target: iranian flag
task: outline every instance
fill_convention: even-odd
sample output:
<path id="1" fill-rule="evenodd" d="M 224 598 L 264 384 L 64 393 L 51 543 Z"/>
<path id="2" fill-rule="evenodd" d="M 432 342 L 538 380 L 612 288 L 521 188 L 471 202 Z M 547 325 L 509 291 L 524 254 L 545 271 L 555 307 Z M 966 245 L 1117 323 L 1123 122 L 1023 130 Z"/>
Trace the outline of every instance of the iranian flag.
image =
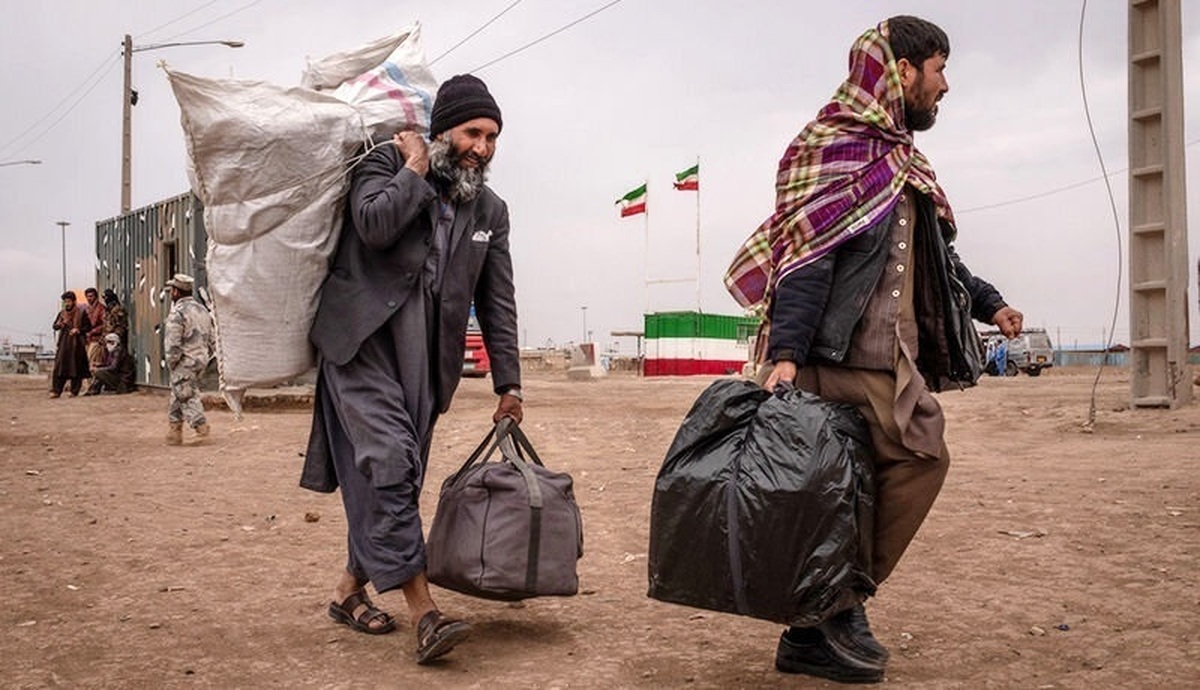
<path id="1" fill-rule="evenodd" d="M 698 191 L 699 187 L 699 179 L 698 177 L 699 165 L 697 164 L 675 175 L 674 189 L 683 191 L 694 190 Z"/>
<path id="2" fill-rule="evenodd" d="M 643 184 L 629 192 L 615 202 L 621 207 L 620 213 L 621 217 L 625 217 L 645 213 L 647 209 L 647 185 Z"/>

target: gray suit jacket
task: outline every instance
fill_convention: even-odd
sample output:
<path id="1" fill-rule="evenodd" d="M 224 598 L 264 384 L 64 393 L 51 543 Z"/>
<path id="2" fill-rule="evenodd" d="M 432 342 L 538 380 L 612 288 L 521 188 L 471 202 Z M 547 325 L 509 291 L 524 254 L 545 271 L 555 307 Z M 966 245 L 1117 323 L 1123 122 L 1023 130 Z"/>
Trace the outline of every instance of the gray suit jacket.
<path id="1" fill-rule="evenodd" d="M 437 194 L 429 182 L 404 167 L 404 162 L 395 145 L 387 143 L 374 150 L 356 168 L 348 201 L 345 222 L 310 335 L 321 356 L 340 366 L 354 357 L 362 343 L 388 320 L 420 285 L 423 266 L 430 250 L 437 209 Z M 473 300 L 491 362 L 495 392 L 520 384 L 517 320 L 509 242 L 509 222 L 506 204 L 488 187 L 474 201 L 457 206 L 450 238 L 449 255 L 442 281 L 437 343 L 436 390 L 438 410 L 446 412 L 461 377 L 470 304 Z"/>

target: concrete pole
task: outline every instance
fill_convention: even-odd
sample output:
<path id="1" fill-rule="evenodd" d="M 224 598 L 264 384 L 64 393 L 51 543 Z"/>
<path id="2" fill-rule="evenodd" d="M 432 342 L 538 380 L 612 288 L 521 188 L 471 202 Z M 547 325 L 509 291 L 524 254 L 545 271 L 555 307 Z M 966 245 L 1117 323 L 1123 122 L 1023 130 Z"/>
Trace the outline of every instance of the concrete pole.
<path id="1" fill-rule="evenodd" d="M 131 85 L 132 57 L 133 52 L 179 46 L 222 45 L 232 48 L 243 48 L 244 42 L 236 40 L 193 41 L 165 43 L 141 46 L 136 49 L 133 45 L 131 35 L 125 33 L 123 43 L 123 55 L 124 79 L 122 96 L 123 104 L 122 147 L 121 214 L 128 213 L 131 209 L 131 119 L 134 93 Z"/>
<path id="2" fill-rule="evenodd" d="M 131 79 L 133 46 L 131 35 L 125 34 L 123 45 L 124 77 L 122 96 L 123 108 L 122 150 L 121 191 L 121 214 L 129 213 L 131 207 L 131 102 L 132 92 Z"/>
<path id="3" fill-rule="evenodd" d="M 1129 0 L 1129 228 L 1129 258 L 1131 365 L 1131 394 L 1133 407 L 1178 407 L 1192 401 L 1192 386 L 1187 373 L 1188 343 L 1187 256 L 1184 115 L 1180 0 Z"/>
<path id="4" fill-rule="evenodd" d="M 696 284 L 695 288 L 696 298 L 696 310 L 698 315 L 702 313 L 701 291 L 702 287 L 701 278 L 701 270 L 702 266 L 701 257 L 701 246 L 700 195 L 701 193 L 699 185 L 696 190 L 696 233 L 695 240 L 696 262 Z M 696 163 L 697 172 L 699 170 L 700 160 L 697 154 Z"/>
<path id="5" fill-rule="evenodd" d="M 57 221 L 56 224 L 60 227 L 62 239 L 62 288 L 64 293 L 67 289 L 66 270 L 66 256 L 65 233 L 66 227 L 70 225 L 70 222 L 66 221 Z"/>

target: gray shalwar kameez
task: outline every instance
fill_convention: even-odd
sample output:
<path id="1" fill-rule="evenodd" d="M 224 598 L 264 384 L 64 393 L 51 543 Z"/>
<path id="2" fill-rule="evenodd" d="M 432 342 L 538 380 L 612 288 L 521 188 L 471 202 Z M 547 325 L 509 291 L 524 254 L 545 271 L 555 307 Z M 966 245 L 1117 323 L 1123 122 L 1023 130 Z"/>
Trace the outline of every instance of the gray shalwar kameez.
<path id="1" fill-rule="evenodd" d="M 344 223 L 309 336 L 319 354 L 316 406 L 299 485 L 325 494 L 341 488 L 348 522 L 348 572 L 381 592 L 399 587 L 424 571 L 425 555 L 418 505 L 435 421 L 449 406 L 462 373 L 468 315 L 473 301 L 492 361 L 492 387 L 498 395 L 521 383 L 507 205 L 486 185 L 475 199 L 450 206 L 440 202 L 433 182 L 407 168 L 397 146 L 376 146 L 354 169 Z"/>
<path id="2" fill-rule="evenodd" d="M 424 540 L 419 512 L 419 499 L 437 412 L 435 381 L 437 310 L 454 212 L 453 207 L 442 202 L 428 257 L 424 265 L 421 286 L 383 326 L 364 341 L 355 357 L 341 367 L 325 360 L 321 363 L 316 402 L 329 443 L 348 521 L 348 571 L 360 581 L 371 581 L 378 593 L 397 588 L 425 570 Z M 362 468 L 392 466 L 403 480 L 388 486 L 376 486 Z"/>

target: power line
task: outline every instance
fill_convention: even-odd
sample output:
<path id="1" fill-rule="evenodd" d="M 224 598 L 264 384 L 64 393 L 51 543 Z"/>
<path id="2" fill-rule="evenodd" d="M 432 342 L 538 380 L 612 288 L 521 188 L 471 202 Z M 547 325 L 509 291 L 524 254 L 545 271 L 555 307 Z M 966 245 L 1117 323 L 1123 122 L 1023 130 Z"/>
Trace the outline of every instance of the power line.
<path id="1" fill-rule="evenodd" d="M 37 119 L 26 129 L 0 147 L 0 152 L 4 151 L 11 145 L 36 128 L 73 97 L 77 96 L 82 88 L 91 81 L 93 77 L 107 66 L 111 71 L 112 65 L 109 61 L 113 57 L 110 55 L 94 70 L 86 77 L 80 85 L 72 89 L 43 116 Z M 148 34 L 175 23 L 213 4 L 220 0 L 210 0 L 207 3 L 168 22 L 146 32 Z M 119 51 L 115 54 L 119 56 Z"/>
<path id="2" fill-rule="evenodd" d="M 194 33 L 242 12 L 260 4 L 264 0 L 253 0 L 238 8 L 216 18 L 210 21 L 170 37 L 163 39 L 163 42 L 169 42 Z"/>
<path id="3" fill-rule="evenodd" d="M 1128 168 L 1120 168 L 1107 173 L 1107 177 L 1099 176 L 1037 193 L 1002 201 L 969 208 L 954 213 L 959 216 L 974 212 L 999 208 L 1022 203 L 1046 197 L 1088 185 L 1128 171 Z M 1200 142 L 1200 138 L 1186 143 L 1187 148 Z"/>
<path id="4" fill-rule="evenodd" d="M 16 155 L 26 150 L 33 144 L 45 137 L 59 123 L 77 107 L 81 104 L 84 100 L 120 62 L 117 55 L 110 56 L 106 70 L 81 93 L 71 94 L 76 97 L 74 102 L 54 120 L 45 126 L 41 133 L 37 135 L 7 155 Z M 37 122 L 31 129 L 43 123 Z"/>
<path id="5" fill-rule="evenodd" d="M 429 63 L 430 67 L 480 33 L 520 3 L 523 0 L 516 0 L 507 7 L 466 37 L 434 59 Z"/>
<path id="6" fill-rule="evenodd" d="M 81 89 L 88 85 L 97 74 L 108 68 L 104 76 L 115 67 L 116 62 L 112 61 L 113 55 L 120 57 L 120 50 L 107 57 L 76 87 L 67 92 L 65 96 L 42 116 L 38 118 L 27 128 L 0 146 L 0 152 L 4 155 L 13 155 L 24 150 L 47 134 L 59 122 L 66 117 L 99 82 L 94 83 L 81 93 Z M 143 34 L 151 34 L 176 23 L 214 4 L 221 0 L 209 0 L 209 1 L 165 23 L 151 29 Z M 10 152 L 9 148 L 40 126 L 45 126 L 46 130 L 20 148 Z M 76 103 L 46 127 L 45 122 L 72 98 L 76 99 Z M 239 12 L 263 0 L 256 0 L 248 5 L 218 18 L 214 22 Z M 209 22 L 194 30 L 207 26 L 213 22 Z"/>
<path id="7" fill-rule="evenodd" d="M 15 155 L 41 139 L 79 105 L 82 101 L 117 64 L 112 58 L 120 55 L 118 51 L 106 59 L 84 79 L 79 86 L 73 89 L 44 115 L 16 136 L 0 146 L 0 154 Z M 1091 178 L 1029 195 L 968 208 L 957 212 L 959 216 L 1014 205 L 1047 197 L 1076 189 L 1124 172 L 1128 168 L 1121 168 L 1105 175 Z M 621 2 L 621 0 L 612 1 L 557 29 L 475 68 L 469 72 L 480 71 L 518 54 L 540 43 L 581 23 Z M 518 5 L 523 0 L 515 0 L 473 32 L 429 63 L 434 64 L 475 37 Z M 260 4 L 264 0 L 253 0 L 238 8 L 198 26 L 165 39 L 169 42 L 200 30 Z M 10 147 L 38 127 L 74 96 L 75 103 L 45 128 L 43 132 L 17 149 L 9 151 Z M 210 0 L 205 3 L 165 23 L 151 29 L 143 34 L 151 34 L 176 23 L 220 1 Z M 107 67 L 107 72 L 80 93 L 81 89 Z M 1200 142 L 1200 138 L 1187 143 L 1188 148 Z M 1082 12 L 1086 12 L 1086 0 L 1084 4 Z"/>
<path id="8" fill-rule="evenodd" d="M 192 15 L 220 1 L 221 0 L 209 0 L 209 1 L 169 21 L 137 35 L 139 38 L 143 38 L 171 25 L 175 24 Z"/>
<path id="9" fill-rule="evenodd" d="M 956 215 L 964 215 L 974 212 L 994 209 L 1022 203 L 1054 195 L 1088 185 L 1103 179 L 1105 177 L 1096 177 L 1086 180 L 1055 188 L 1046 191 L 1004 201 L 969 208 L 962 211 L 956 211 Z M 1111 175 L 1118 174 L 1126 169 L 1112 171 Z"/>
<path id="10" fill-rule="evenodd" d="M 0 147 L 0 153 L 11 155 L 8 151 L 9 147 L 21 139 L 27 134 L 42 124 L 70 99 L 77 96 L 82 88 L 87 84 L 102 70 L 107 66 L 111 70 L 112 66 L 116 64 L 113 58 L 119 55 L 119 51 L 111 54 L 102 61 L 79 85 L 72 89 L 42 117 L 38 118 L 27 128 Z"/>
<path id="11" fill-rule="evenodd" d="M 503 55 L 475 68 L 470 71 L 471 73 L 478 72 L 517 54 L 575 26 L 580 23 L 621 2 L 623 0 L 612 0 L 612 1 L 585 15 L 561 27 Z"/>

